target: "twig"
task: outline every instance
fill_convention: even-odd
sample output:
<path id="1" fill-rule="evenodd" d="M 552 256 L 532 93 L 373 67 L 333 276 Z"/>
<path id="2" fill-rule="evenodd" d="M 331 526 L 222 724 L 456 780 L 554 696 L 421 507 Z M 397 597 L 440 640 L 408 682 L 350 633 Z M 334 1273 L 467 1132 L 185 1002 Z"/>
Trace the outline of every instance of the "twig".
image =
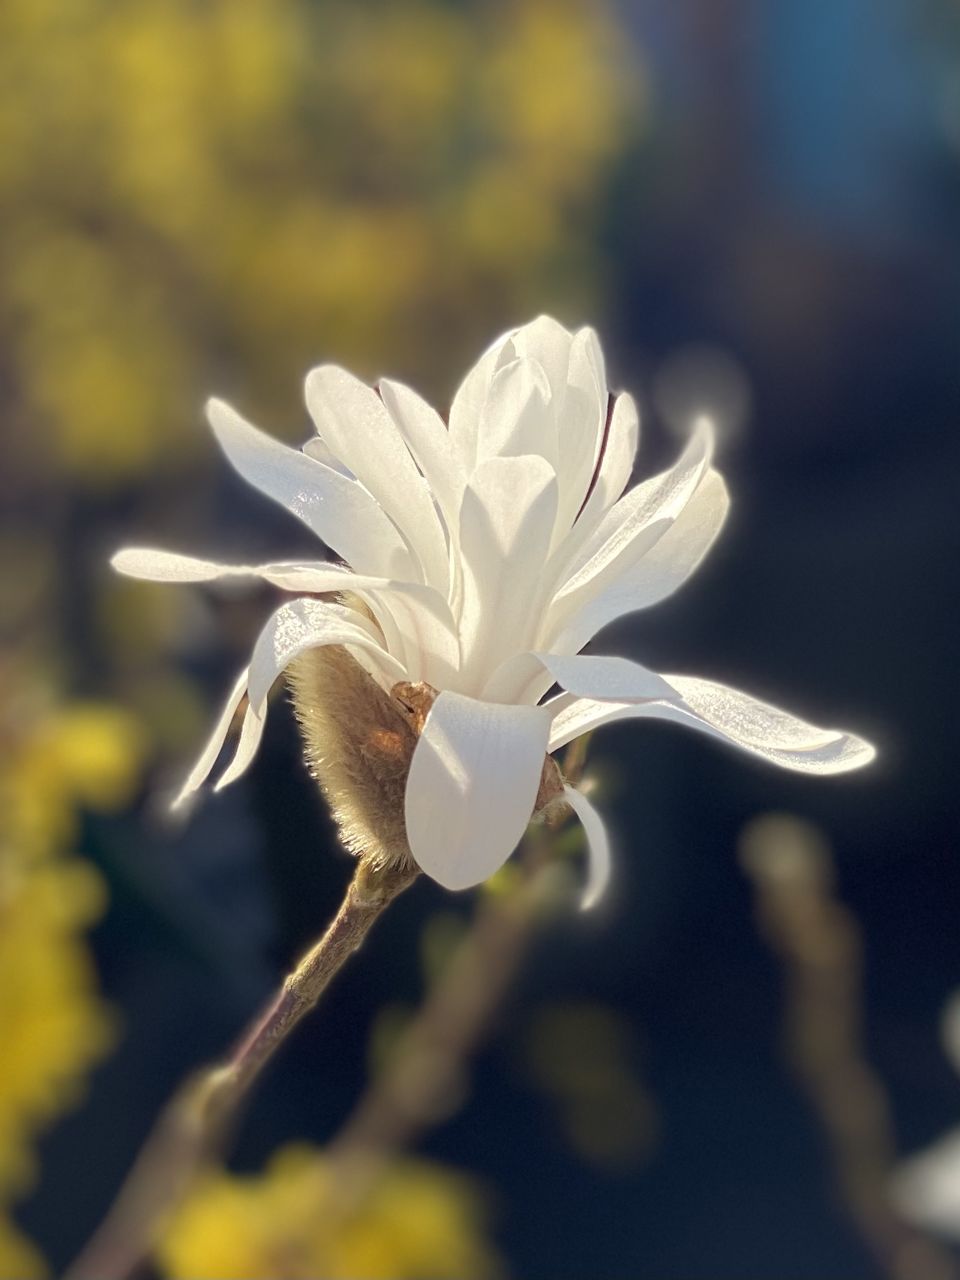
<path id="1" fill-rule="evenodd" d="M 161 1115 L 101 1227 L 65 1275 L 64 1280 L 128 1280 L 144 1265 L 167 1215 L 176 1207 L 200 1172 L 217 1151 L 251 1087 L 273 1055 L 307 1013 L 311 1011 L 334 976 L 362 942 L 387 905 L 412 883 L 418 873 L 415 868 L 376 869 L 361 861 L 337 915 L 323 936 L 285 980 L 278 994 L 251 1025 L 224 1062 L 188 1080 Z"/>
<path id="2" fill-rule="evenodd" d="M 325 1151 L 325 1160 L 338 1193 L 333 1212 L 348 1213 L 360 1203 L 391 1156 L 414 1143 L 421 1134 L 456 1110 L 464 1097 L 469 1060 L 487 1032 L 543 920 L 570 898 L 570 883 L 564 867 L 547 861 L 549 840 L 545 830 L 530 834 L 522 884 L 481 904 L 476 920 L 402 1036 L 392 1055 Z"/>
<path id="3" fill-rule="evenodd" d="M 888 1192 L 896 1151 L 888 1099 L 881 1080 L 865 1057 L 862 1023 L 863 939 L 856 918 L 834 896 L 832 853 L 816 829 L 798 819 L 770 814 L 751 823 L 741 841 L 741 862 L 755 885 L 758 924 L 765 939 L 784 964 L 786 983 L 784 1031 L 788 1061 L 809 1097 L 830 1145 L 839 1187 L 849 1213 L 869 1249 L 890 1280 L 958 1280 L 960 1272 L 954 1259 L 900 1218 Z"/>

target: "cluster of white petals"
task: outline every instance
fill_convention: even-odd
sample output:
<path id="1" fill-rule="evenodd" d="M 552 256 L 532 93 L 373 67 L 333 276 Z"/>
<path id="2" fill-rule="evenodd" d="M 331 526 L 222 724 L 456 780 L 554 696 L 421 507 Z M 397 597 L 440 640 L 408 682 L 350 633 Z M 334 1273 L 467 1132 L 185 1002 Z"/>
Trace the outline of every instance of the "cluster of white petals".
<path id="1" fill-rule="evenodd" d="M 256 576 L 292 594 L 265 625 L 208 745 L 184 786 L 185 797 L 209 776 L 239 705 L 247 698 L 239 744 L 217 787 L 241 776 L 258 749 L 271 686 L 296 657 L 314 646 L 343 645 L 389 690 L 397 681 L 425 681 L 439 691 L 413 755 L 406 791 L 406 828 L 412 856 L 425 872 L 452 890 L 475 885 L 494 873 L 515 849 L 532 814 L 545 755 L 604 723 L 635 717 L 661 718 L 686 725 L 788 768 L 826 775 L 858 767 L 874 756 L 867 742 L 841 731 L 820 729 L 736 690 L 703 679 L 655 673 L 624 658 L 582 655 L 580 651 L 607 623 L 670 596 L 698 566 L 724 523 L 729 496 L 713 467 L 711 425 L 701 421 L 674 467 L 628 489 L 639 439 L 637 406 L 629 394 L 609 395 L 599 340 L 589 327 L 573 333 L 544 316 L 494 342 L 467 375 L 452 402 L 448 423 L 409 387 L 385 379 L 372 389 L 339 367 L 317 367 L 306 378 L 306 403 L 318 433 L 299 451 L 272 440 L 219 400 L 207 405 L 210 424 L 228 460 L 246 480 L 300 518 L 341 560 L 229 566 L 154 550 L 127 549 L 113 559 L 120 572 L 156 581 L 201 582 L 236 576 Z M 584 824 L 591 852 L 587 900 L 596 900 L 608 876 L 609 853 L 602 823 L 585 796 L 568 788 L 567 798 Z M 365 611 L 315 597 L 345 591 L 366 605 Z M 563 692 L 543 701 L 555 684 Z"/>

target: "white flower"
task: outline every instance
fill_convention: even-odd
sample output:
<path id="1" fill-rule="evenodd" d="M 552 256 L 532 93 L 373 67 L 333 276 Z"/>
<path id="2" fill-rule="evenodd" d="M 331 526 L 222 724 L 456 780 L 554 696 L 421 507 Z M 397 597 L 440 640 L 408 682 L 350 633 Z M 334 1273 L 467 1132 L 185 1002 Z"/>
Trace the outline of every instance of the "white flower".
<path id="1" fill-rule="evenodd" d="M 609 395 L 598 337 L 587 327 L 574 334 L 543 316 L 493 343 L 465 378 L 452 403 L 448 424 L 408 386 L 385 380 L 374 390 L 340 368 L 324 365 L 307 375 L 305 399 L 318 433 L 298 452 L 267 437 L 219 400 L 208 404 L 209 423 L 229 461 L 245 479 L 300 518 L 349 566 L 320 561 L 233 567 L 143 548 L 121 551 L 112 562 L 123 573 L 156 581 L 198 582 L 238 576 L 257 576 L 294 596 L 270 617 L 180 798 L 195 790 L 210 773 L 244 695 L 248 700 L 236 754 L 217 784 L 221 788 L 244 772 L 258 747 L 271 686 L 296 657 L 314 646 L 345 645 L 388 690 L 398 681 L 424 681 L 439 691 L 413 755 L 405 792 L 406 831 L 412 856 L 425 872 L 452 890 L 476 885 L 497 870 L 516 847 L 532 814 L 545 755 L 601 724 L 633 717 L 660 718 L 687 725 L 787 768 L 825 775 L 862 766 L 875 754 L 865 741 L 840 731 L 819 729 L 726 686 L 687 676 L 659 675 L 627 659 L 579 654 L 600 629 L 622 615 L 651 606 L 674 592 L 699 564 L 724 522 L 728 504 L 726 485 L 711 465 L 712 430 L 702 421 L 674 467 L 627 490 L 638 442 L 638 410 L 629 394 Z M 596 900 L 608 877 L 609 855 L 602 822 L 584 795 L 567 787 L 566 796 L 585 827 L 591 853 L 587 901 Z M 313 598 L 345 590 L 367 610 Z M 563 693 L 541 701 L 555 683 Z"/>
<path id="2" fill-rule="evenodd" d="M 905 1218 L 923 1228 L 960 1243 L 960 1129 L 952 1129 L 927 1148 L 902 1162 L 895 1170 L 890 1189 L 894 1203 Z M 942 1017 L 941 1035 L 945 1048 L 954 1068 L 960 1073 L 960 993 L 955 993 L 948 1002 Z"/>

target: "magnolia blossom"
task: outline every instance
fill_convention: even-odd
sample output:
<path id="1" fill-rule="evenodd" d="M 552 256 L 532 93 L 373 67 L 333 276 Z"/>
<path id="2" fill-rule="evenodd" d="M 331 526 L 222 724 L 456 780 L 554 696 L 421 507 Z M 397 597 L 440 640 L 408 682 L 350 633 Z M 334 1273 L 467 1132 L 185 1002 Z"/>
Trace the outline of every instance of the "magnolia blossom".
<path id="1" fill-rule="evenodd" d="M 780 766 L 821 775 L 864 766 L 875 754 L 865 741 L 838 730 L 817 728 L 746 694 L 698 677 L 660 674 L 620 657 L 582 655 L 581 650 L 608 622 L 663 601 L 695 570 L 721 529 L 728 509 L 727 487 L 711 463 L 713 440 L 710 422 L 700 421 L 678 461 L 668 470 L 628 489 L 638 442 L 638 412 L 630 394 L 610 395 L 598 338 L 589 327 L 572 333 L 545 316 L 496 340 L 471 369 L 454 397 L 447 422 L 408 386 L 384 379 L 373 389 L 335 365 L 316 368 L 306 378 L 306 403 L 317 432 L 299 451 L 272 440 L 218 399 L 207 404 L 209 422 L 227 458 L 243 478 L 298 517 L 341 559 L 230 566 L 154 550 L 124 549 L 112 561 L 122 573 L 155 581 L 200 582 L 239 577 L 258 577 L 292 595 L 269 618 L 179 799 L 199 788 L 214 766 L 239 706 L 247 701 L 236 753 L 216 784 L 219 789 L 243 774 L 258 748 L 272 685 L 297 657 L 315 646 L 345 646 L 387 691 L 400 681 L 425 682 L 437 692 L 412 756 L 404 795 L 408 847 L 420 868 L 450 890 L 471 887 L 497 871 L 518 844 L 533 812 L 545 756 L 600 725 L 631 718 L 662 718 L 713 736 Z M 609 850 L 601 819 L 583 793 L 567 786 L 564 794 L 585 828 L 590 853 L 586 903 L 597 899 L 609 875 Z M 344 592 L 335 603 L 316 596 Z"/>
<path id="2" fill-rule="evenodd" d="M 960 1129 L 954 1128 L 939 1138 L 929 1147 L 901 1163 L 895 1171 L 891 1186 L 893 1201 L 903 1216 L 918 1226 L 932 1231 L 956 1242 L 960 1242 Z M 955 1070 L 960 1074 L 960 991 L 949 1000 L 942 1017 L 941 1036 L 945 1050 Z"/>

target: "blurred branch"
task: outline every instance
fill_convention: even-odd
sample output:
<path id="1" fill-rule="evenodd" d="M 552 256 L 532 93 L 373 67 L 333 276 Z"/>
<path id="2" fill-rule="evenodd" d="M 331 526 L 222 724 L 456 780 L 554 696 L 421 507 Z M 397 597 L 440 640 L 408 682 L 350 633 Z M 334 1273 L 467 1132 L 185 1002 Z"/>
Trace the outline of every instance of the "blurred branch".
<path id="1" fill-rule="evenodd" d="M 270 1005 L 259 1015 L 224 1062 L 188 1080 L 162 1114 L 100 1229 L 66 1274 L 64 1280 L 124 1280 L 138 1272 L 147 1259 L 166 1215 L 180 1202 L 198 1174 L 220 1148 L 248 1093 L 265 1066 L 306 1014 L 312 1010 L 336 973 L 360 946 L 383 910 L 417 878 L 417 869 L 374 869 L 361 861 L 338 912 L 328 930 L 285 981 Z"/>
<path id="2" fill-rule="evenodd" d="M 492 895 L 479 905 L 476 920 L 456 951 L 444 975 L 436 981 L 393 1052 L 325 1152 L 339 1192 L 337 1211 L 347 1213 L 361 1202 L 392 1155 L 415 1142 L 425 1130 L 443 1121 L 459 1107 L 465 1093 L 469 1061 L 490 1027 L 539 927 L 560 905 L 569 901 L 569 882 L 565 869 L 547 860 L 549 839 L 546 830 L 538 829 L 528 837 L 522 884 Z"/>
<path id="3" fill-rule="evenodd" d="M 890 1200 L 889 1185 L 896 1152 L 889 1106 L 883 1084 L 864 1056 L 862 1018 L 863 945 L 857 919 L 835 897 L 831 852 L 816 827 L 786 815 L 771 815 L 751 822 L 741 838 L 741 863 L 754 884 L 759 930 L 785 966 L 785 1048 L 788 1061 L 812 1102 L 831 1147 L 837 1179 L 849 1213 L 874 1256 L 890 1280 L 955 1280 L 960 1274 L 954 1259 L 902 1220 Z"/>

